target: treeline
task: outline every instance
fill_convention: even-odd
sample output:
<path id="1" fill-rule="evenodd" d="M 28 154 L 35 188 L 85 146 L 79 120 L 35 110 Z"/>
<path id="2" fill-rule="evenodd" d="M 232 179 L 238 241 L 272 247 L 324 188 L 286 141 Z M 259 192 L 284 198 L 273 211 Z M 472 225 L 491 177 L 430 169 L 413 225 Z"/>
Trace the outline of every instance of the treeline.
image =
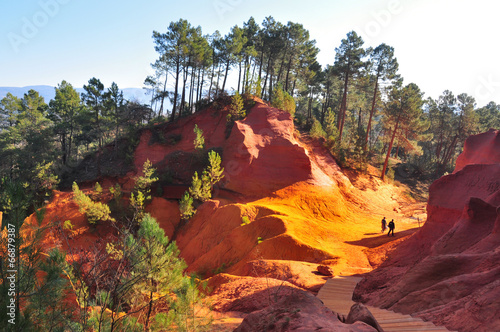
<path id="1" fill-rule="evenodd" d="M 463 93 L 455 97 L 449 90 L 436 100 L 424 98 L 424 94 L 416 84 L 403 85 L 403 79 L 398 73 L 398 64 L 393 47 L 383 44 L 373 47 L 365 47 L 362 38 L 354 31 L 349 32 L 336 49 L 333 64 L 322 67 L 317 60 L 318 49 L 305 28 L 300 24 L 292 22 L 283 24 L 268 16 L 259 26 L 252 17 L 240 27 L 235 25 L 225 37 L 217 31 L 211 34 L 203 34 L 201 27 L 195 27 L 185 20 L 170 23 L 165 33 L 153 31 L 153 38 L 159 57 L 153 65 L 156 73 L 144 81 L 151 93 L 151 107 L 159 117 L 166 115 L 171 121 L 184 114 L 190 114 L 226 91 L 229 73 L 237 74 L 236 91 L 240 94 L 250 93 L 272 102 L 275 93 L 286 93 L 295 99 L 297 111 L 295 115 L 297 122 L 307 128 L 313 128 L 313 136 L 323 136 L 340 163 L 346 166 L 365 168 L 368 161 L 381 164 L 385 174 L 391 155 L 402 158 L 412 166 L 418 174 L 436 177 L 451 169 L 465 139 L 469 135 L 500 127 L 500 106 L 492 102 L 485 107 L 477 108 L 474 98 Z M 173 108 L 166 110 L 166 99 Z"/>
<path id="2" fill-rule="evenodd" d="M 85 92 L 80 95 L 70 83 L 62 81 L 55 90 L 55 97 L 47 103 L 37 91 L 31 90 L 21 98 L 8 93 L 0 102 L 0 176 L 25 181 L 31 180 L 37 167 L 51 163 L 54 172 L 74 166 L 88 153 L 101 150 L 104 144 L 114 142 L 117 149 L 117 139 L 125 133 L 132 131 L 151 120 L 153 115 L 149 107 L 134 101 L 128 101 L 123 98 L 123 93 L 114 82 L 107 90 L 99 79 L 92 77 L 84 87 Z"/>
<path id="3" fill-rule="evenodd" d="M 160 117 L 166 112 L 165 99 L 173 106 L 169 116 L 171 121 L 185 113 L 190 113 L 200 108 L 204 102 L 212 100 L 226 91 L 229 73 L 233 70 L 237 71 L 237 90 L 239 94 L 251 93 L 268 100 L 272 100 L 273 92 L 278 84 L 291 95 L 296 91 L 302 91 L 312 84 L 314 77 L 321 72 L 321 67 L 316 59 L 319 50 L 315 45 L 315 41 L 310 39 L 309 33 L 301 24 L 289 22 L 285 25 L 276 21 L 271 17 L 267 17 L 260 27 L 252 17 L 240 27 L 234 26 L 225 37 L 217 31 L 209 35 L 203 35 L 201 27 L 195 27 L 185 20 L 171 23 L 165 33 L 153 31 L 153 39 L 159 56 L 153 65 L 156 75 L 148 76 L 145 83 L 151 92 L 153 108 Z"/>
<path id="4" fill-rule="evenodd" d="M 170 23 L 166 32 L 153 31 L 154 48 L 158 53 L 158 59 L 152 64 L 155 74 L 147 77 L 144 84 L 151 94 L 150 104 L 146 106 L 133 101 L 126 101 L 115 82 L 106 90 L 99 79 L 91 78 L 80 96 L 70 84 L 64 81 L 57 87 L 55 98 L 47 103 L 32 89 L 20 99 L 10 94 L 0 101 L 0 177 L 29 179 L 38 165 L 44 165 L 54 160 L 52 167 L 59 170 L 74 166 L 88 153 L 102 150 L 104 145 L 113 142 L 115 151 L 120 150 L 119 139 L 124 133 L 133 131 L 139 126 L 167 119 L 171 121 L 199 110 L 218 98 L 227 96 L 228 76 L 237 77 L 236 92 L 242 95 L 252 94 L 272 102 L 274 106 L 285 107 L 275 100 L 286 100 L 286 109 L 294 109 L 297 123 L 312 132 L 313 136 L 324 137 L 328 146 L 339 162 L 345 166 L 364 168 L 368 162 L 388 166 L 390 155 L 401 158 L 420 174 L 438 176 L 451 169 L 465 139 L 469 135 L 500 127 L 500 106 L 493 102 L 478 109 L 473 97 L 463 94 L 456 96 L 447 90 L 436 100 L 424 99 L 424 93 L 414 84 L 404 85 L 402 77 L 398 73 L 398 63 L 392 47 L 383 43 L 374 48 L 365 46 L 362 38 L 353 31 L 349 32 L 336 49 L 333 64 L 323 67 L 316 61 L 319 50 L 302 24 L 291 22 L 283 24 L 268 16 L 259 26 L 252 17 L 241 25 L 232 27 L 227 35 L 223 36 L 217 31 L 211 34 L 203 34 L 201 27 L 195 27 L 185 20 Z M 100 159 L 97 157 L 97 173 L 100 174 Z"/>

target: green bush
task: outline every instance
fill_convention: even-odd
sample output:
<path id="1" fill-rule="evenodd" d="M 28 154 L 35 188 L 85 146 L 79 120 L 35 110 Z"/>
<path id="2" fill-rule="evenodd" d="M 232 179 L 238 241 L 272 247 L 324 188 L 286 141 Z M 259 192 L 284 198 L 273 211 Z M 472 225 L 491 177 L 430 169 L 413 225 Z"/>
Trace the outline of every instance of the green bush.
<path id="1" fill-rule="evenodd" d="M 243 99 L 240 94 L 236 91 L 235 95 L 232 98 L 231 105 L 229 109 L 229 113 L 227 116 L 227 121 L 234 121 L 245 118 L 246 114 L 244 107 Z"/>
<path id="2" fill-rule="evenodd" d="M 203 135 L 203 131 L 195 124 L 195 126 L 193 130 L 195 134 L 195 138 L 193 142 L 194 146 L 196 150 L 203 150 L 205 146 L 205 139 Z"/>
<path id="3" fill-rule="evenodd" d="M 63 225 L 63 229 L 68 230 L 73 230 L 74 226 L 71 221 L 72 220 L 66 220 Z"/>
<path id="4" fill-rule="evenodd" d="M 326 134 L 322 127 L 320 122 L 319 121 L 315 119 L 309 133 L 312 138 L 316 139 L 320 138 L 324 138 L 326 135 Z"/>
<path id="5" fill-rule="evenodd" d="M 242 216 L 242 223 L 240 225 L 242 226 L 250 224 L 250 218 L 249 220 L 248 216 Z"/>
<path id="6" fill-rule="evenodd" d="M 189 193 L 193 199 L 196 199 L 204 202 L 211 198 L 211 190 L 209 177 L 207 175 L 205 171 L 200 179 L 197 174 L 199 173 L 195 172 L 192 178 L 192 184 L 189 189 Z"/>
<path id="7" fill-rule="evenodd" d="M 100 202 L 95 202 L 81 191 L 75 181 L 72 187 L 74 195 L 73 199 L 79 207 L 79 211 L 85 214 L 89 223 L 92 225 L 97 225 L 101 221 L 115 221 L 110 215 L 111 211 L 107 205 Z"/>
<path id="8" fill-rule="evenodd" d="M 186 220 L 190 218 L 194 215 L 195 211 L 194 207 L 193 206 L 193 199 L 189 194 L 188 192 L 185 192 L 183 196 L 179 202 L 179 207 L 180 211 L 181 219 Z"/>

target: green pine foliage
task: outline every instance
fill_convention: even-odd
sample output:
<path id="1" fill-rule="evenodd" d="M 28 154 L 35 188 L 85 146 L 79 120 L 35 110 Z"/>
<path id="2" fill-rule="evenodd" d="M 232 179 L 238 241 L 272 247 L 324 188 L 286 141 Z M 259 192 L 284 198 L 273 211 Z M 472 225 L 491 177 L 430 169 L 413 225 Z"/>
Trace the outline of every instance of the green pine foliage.
<path id="1" fill-rule="evenodd" d="M 50 251 L 46 259 L 39 262 L 38 270 L 43 272 L 42 280 L 38 281 L 33 280 L 34 282 L 33 292 L 29 298 L 29 302 L 24 309 L 24 313 L 29 314 L 29 321 L 32 329 L 37 330 L 41 329 L 46 330 L 55 330 L 64 331 L 70 329 L 73 312 L 73 308 L 67 306 L 64 301 L 67 295 L 71 290 L 71 286 L 69 281 L 66 277 L 66 272 L 71 268 L 66 261 L 66 257 L 65 253 L 56 248 Z"/>
<path id="2" fill-rule="evenodd" d="M 197 124 L 195 124 L 195 126 L 193 130 L 195 134 L 195 138 L 193 143 L 196 150 L 203 150 L 205 146 L 205 139 L 203 135 L 203 131 L 199 128 Z"/>
<path id="3" fill-rule="evenodd" d="M 221 158 L 219 154 L 214 151 L 210 151 L 208 154 L 209 162 L 209 164 L 207 168 L 204 172 L 208 178 L 209 181 L 211 186 L 212 186 L 221 181 L 224 177 L 223 173 L 224 169 L 221 165 Z"/>
<path id="4" fill-rule="evenodd" d="M 227 116 L 227 120 L 230 121 L 234 121 L 245 118 L 246 114 L 246 112 L 244 108 L 244 104 L 243 99 L 237 90 L 232 98 L 231 104 L 229 110 L 229 112 Z"/>
<path id="5" fill-rule="evenodd" d="M 284 110 L 291 114 L 292 118 L 294 117 L 296 108 L 296 104 L 294 99 L 288 92 L 284 92 Z"/>
<path id="6" fill-rule="evenodd" d="M 192 178 L 192 184 L 189 189 L 189 193 L 192 198 L 204 202 L 211 198 L 211 189 L 210 184 L 211 186 L 210 180 L 205 171 L 200 179 L 197 174 L 199 173 L 195 172 Z"/>
<path id="7" fill-rule="evenodd" d="M 55 190 L 59 182 L 59 178 L 54 172 L 54 162 L 50 162 L 48 163 L 37 163 L 35 167 L 34 172 L 33 180 L 34 184 L 33 188 L 37 197 L 44 199 L 49 198 L 53 190 Z"/>
<path id="8" fill-rule="evenodd" d="M 94 187 L 94 191 L 95 191 L 97 195 L 102 195 L 103 191 L 103 189 L 101 185 L 100 186 L 99 182 L 96 182 Z"/>
<path id="9" fill-rule="evenodd" d="M 274 107 L 287 112 L 294 116 L 296 108 L 295 100 L 288 92 L 284 91 L 283 87 L 281 83 L 280 83 L 274 87 L 271 104 Z"/>
<path id="10" fill-rule="evenodd" d="M 179 207 L 180 211 L 181 219 L 186 220 L 190 219 L 194 214 L 195 210 L 193 206 L 193 199 L 189 194 L 189 192 L 185 192 L 183 196 L 179 202 Z"/>
<path id="11" fill-rule="evenodd" d="M 330 139 L 330 137 L 335 140 L 339 139 L 338 138 L 338 131 L 336 125 L 336 120 L 335 115 L 331 108 L 328 108 L 326 113 L 325 115 L 324 124 L 324 128 L 326 135 L 327 138 Z"/>
<path id="12" fill-rule="evenodd" d="M 260 75 L 255 83 L 254 93 L 255 95 L 256 96 L 260 98 L 262 94 L 262 85 L 261 78 Z"/>
<path id="13" fill-rule="evenodd" d="M 214 151 L 210 151 L 208 154 L 209 164 L 207 168 L 203 170 L 201 178 L 199 176 L 197 172 L 195 172 L 192 178 L 192 183 L 188 191 L 184 194 L 179 203 L 179 206 L 181 214 L 181 218 L 185 220 L 189 219 L 197 211 L 193 206 L 194 199 L 204 203 L 211 198 L 214 185 L 221 181 L 224 177 L 223 173 L 224 169 L 221 165 L 221 156 Z"/>
<path id="14" fill-rule="evenodd" d="M 178 331 L 210 331 L 211 329 L 212 318 L 203 313 L 203 309 L 207 305 L 204 302 L 204 297 L 200 291 L 204 285 L 200 287 L 198 279 L 194 276 L 183 278 L 180 287 L 175 290 L 176 301 L 171 303 L 171 309 L 168 314 L 167 319 L 171 322 L 171 326 L 175 325 Z M 205 304 L 201 307 L 200 304 Z"/>
<path id="15" fill-rule="evenodd" d="M 143 194 L 145 200 L 151 200 L 151 188 L 152 184 L 159 180 L 155 175 L 156 169 L 152 165 L 151 160 L 150 162 L 148 158 L 143 165 L 142 173 L 143 175 L 135 177 L 134 191 L 136 194 L 140 192 Z"/>
<path id="16" fill-rule="evenodd" d="M 137 277 L 137 281 L 133 286 L 133 291 L 131 300 L 134 307 L 141 308 L 145 322 L 144 326 L 147 331 L 156 312 L 155 308 L 159 301 L 159 298 L 168 298 L 171 293 L 182 287 L 183 278 L 183 272 L 186 267 L 186 263 L 179 257 L 179 250 L 174 242 L 170 242 L 164 231 L 159 225 L 155 219 L 146 213 L 137 233 L 137 238 L 130 235 L 127 241 L 127 247 L 133 249 L 134 254 L 131 258 L 131 278 Z"/>
<path id="17" fill-rule="evenodd" d="M 285 101 L 284 92 L 281 85 L 279 84 L 277 85 L 276 85 L 273 91 L 273 93 L 271 103 L 272 106 L 279 109 L 284 110 L 285 106 Z"/>
<path id="18" fill-rule="evenodd" d="M 312 138 L 316 139 L 320 138 L 324 138 L 326 135 L 326 134 L 321 124 L 318 120 L 314 119 L 314 121 L 311 128 L 309 133 Z"/>
<path id="19" fill-rule="evenodd" d="M 72 187 L 74 196 L 73 199 L 79 207 L 79 211 L 85 214 L 89 223 L 92 225 L 96 225 L 102 221 L 115 221 L 110 215 L 111 211 L 107 205 L 101 202 L 95 202 L 88 196 L 79 189 L 78 185 L 74 182 Z"/>

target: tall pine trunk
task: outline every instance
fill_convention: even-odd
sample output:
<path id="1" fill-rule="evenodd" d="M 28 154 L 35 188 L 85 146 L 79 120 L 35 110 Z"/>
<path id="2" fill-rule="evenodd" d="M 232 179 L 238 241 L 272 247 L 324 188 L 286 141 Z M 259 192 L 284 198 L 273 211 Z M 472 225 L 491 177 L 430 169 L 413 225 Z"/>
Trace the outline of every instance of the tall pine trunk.
<path id="1" fill-rule="evenodd" d="M 222 90 L 220 91 L 224 92 L 225 90 L 225 86 L 228 74 L 228 72 L 230 64 L 230 59 L 228 58 L 226 65 L 225 73 L 223 83 Z"/>
<path id="2" fill-rule="evenodd" d="M 167 73 L 165 78 L 162 95 L 161 98 L 161 102 L 160 109 L 158 113 L 158 118 L 162 118 L 161 117 L 163 113 L 164 101 L 166 94 L 166 88 L 168 76 L 168 73 Z"/>
<path id="3" fill-rule="evenodd" d="M 176 76 L 175 80 L 174 97 L 172 112 L 171 116 L 170 121 L 174 121 L 175 119 L 175 115 L 177 107 L 178 91 L 178 87 L 180 72 L 180 60 L 179 58 L 176 64 Z"/>
<path id="4" fill-rule="evenodd" d="M 240 59 L 239 64 L 239 69 L 238 84 L 237 90 L 240 95 L 241 93 L 240 89 L 241 85 L 240 87 L 241 77 L 242 68 L 241 63 L 242 62 Z"/>
<path id="5" fill-rule="evenodd" d="M 378 71 L 377 73 L 374 92 L 372 103 L 370 114 L 368 124 L 366 132 L 365 144 L 364 148 L 365 152 L 366 152 L 368 145 L 369 136 L 371 128 L 373 114 L 374 114 L 375 107 L 377 94 L 378 88 L 378 82 L 380 73 Z"/>
<path id="6" fill-rule="evenodd" d="M 338 122 L 339 122 L 339 144 L 342 140 L 342 137 L 345 119 L 345 115 L 347 106 L 347 94 L 349 75 L 349 66 L 348 69 L 345 74 L 346 75 L 345 79 L 343 95 L 340 111 L 340 114 Z"/>
<path id="7" fill-rule="evenodd" d="M 393 144 L 399 124 L 400 118 L 400 116 L 398 116 L 393 133 L 392 134 L 391 140 L 389 144 L 386 156 L 383 167 L 381 177 L 382 181 L 383 180 L 385 179 L 385 175 L 387 168 L 389 159 Z"/>

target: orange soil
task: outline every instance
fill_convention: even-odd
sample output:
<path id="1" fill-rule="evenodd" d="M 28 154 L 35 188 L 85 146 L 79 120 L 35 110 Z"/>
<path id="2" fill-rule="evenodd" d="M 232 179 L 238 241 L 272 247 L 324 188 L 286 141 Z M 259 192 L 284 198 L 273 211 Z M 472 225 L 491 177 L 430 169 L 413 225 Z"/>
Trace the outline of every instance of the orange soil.
<path id="1" fill-rule="evenodd" d="M 172 153 L 178 150 L 192 152 L 193 128 L 196 123 L 205 133 L 207 147 L 223 148 L 223 165 L 226 169 L 225 186 L 236 193 L 232 196 L 219 191 L 220 197 L 202 204 L 197 213 L 188 223 L 179 228 L 175 239 L 188 266 L 188 272 L 197 272 L 210 276 L 223 271 L 235 275 L 252 275 L 255 269 L 252 262 L 261 261 L 266 267 L 266 274 L 283 276 L 286 281 L 300 288 L 316 291 L 325 279 L 316 275 L 314 271 L 319 263 L 330 265 L 338 276 L 368 272 L 380 264 L 395 245 L 418 228 L 413 202 L 403 198 L 402 188 L 380 181 L 376 176 L 349 174 L 351 179 L 346 176 L 320 142 L 297 136 L 289 114 L 258 102 L 246 119 L 236 122 L 229 138 L 225 139 L 226 124 L 224 112 L 202 112 L 192 117 L 182 119 L 170 127 L 159 127 L 166 135 L 181 134 L 182 140 L 174 145 L 156 143 L 149 145 L 152 133 L 144 131 L 135 154 L 136 173 L 140 173 L 144 161 L 148 159 L 155 165 L 163 165 Z M 115 230 L 110 223 L 104 223 L 92 230 L 72 199 L 72 193 L 56 192 L 48 206 L 44 224 L 58 222 L 49 228 L 43 241 L 45 251 L 57 245 L 66 250 L 73 247 L 73 253 L 91 246 L 98 246 L 112 240 Z M 180 223 L 178 203 L 156 197 L 146 209 L 155 217 L 171 239 Z M 390 237 L 380 232 L 380 221 L 383 216 L 396 221 L 396 237 Z M 70 219 L 75 228 L 71 231 L 62 229 L 62 223 Z M 26 228 L 36 224 L 34 216 L 30 216 Z M 131 187 L 132 174 L 128 174 L 125 182 Z M 242 225 L 243 216 L 248 217 L 250 224 Z M 178 172 L 186 172 L 188 168 L 184 167 Z M 420 219 L 426 215 L 418 211 Z"/>

